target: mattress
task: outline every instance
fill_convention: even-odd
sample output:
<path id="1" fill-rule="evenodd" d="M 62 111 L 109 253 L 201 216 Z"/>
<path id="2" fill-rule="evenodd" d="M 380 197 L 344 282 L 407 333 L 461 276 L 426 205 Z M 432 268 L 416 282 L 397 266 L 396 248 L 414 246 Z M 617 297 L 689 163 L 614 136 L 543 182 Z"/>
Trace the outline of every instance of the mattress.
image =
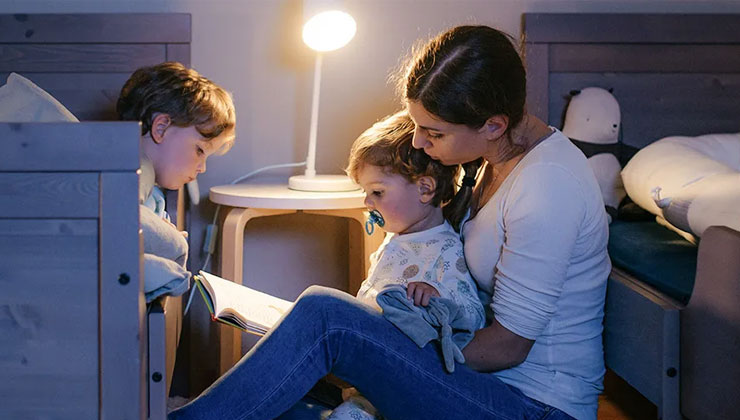
<path id="1" fill-rule="evenodd" d="M 613 266 L 620 268 L 645 283 L 684 304 L 688 303 L 693 289 L 696 271 L 697 253 L 698 247 L 674 232 L 660 225 L 654 221 L 625 221 L 615 220 L 610 226 L 610 235 L 608 249 Z"/>

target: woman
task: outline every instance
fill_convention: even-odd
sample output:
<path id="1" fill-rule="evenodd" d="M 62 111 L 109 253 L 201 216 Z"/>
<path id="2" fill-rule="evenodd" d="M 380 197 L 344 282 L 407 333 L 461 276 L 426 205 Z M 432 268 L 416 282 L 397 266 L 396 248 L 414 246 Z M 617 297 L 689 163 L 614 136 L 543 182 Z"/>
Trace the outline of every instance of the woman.
<path id="1" fill-rule="evenodd" d="M 445 164 L 463 164 L 467 174 L 449 212 L 456 221 L 468 216 L 461 228 L 468 266 L 492 311 L 489 325 L 479 331 L 464 351 L 467 366 L 459 366 L 452 375 L 444 372 L 435 345 L 420 349 L 379 315 L 344 293 L 312 286 L 298 299 L 293 310 L 232 369 L 192 403 L 171 414 L 170 418 L 268 419 L 276 417 L 304 395 L 322 377 L 330 372 L 355 386 L 387 419 L 443 419 L 596 418 L 597 399 L 604 371 L 601 337 L 605 286 L 610 266 L 606 251 L 607 223 L 599 188 L 584 157 L 562 134 L 524 112 L 525 75 L 522 63 L 507 35 L 486 26 L 463 26 L 437 36 L 410 62 L 402 87 L 407 108 L 416 125 L 414 145 Z"/>

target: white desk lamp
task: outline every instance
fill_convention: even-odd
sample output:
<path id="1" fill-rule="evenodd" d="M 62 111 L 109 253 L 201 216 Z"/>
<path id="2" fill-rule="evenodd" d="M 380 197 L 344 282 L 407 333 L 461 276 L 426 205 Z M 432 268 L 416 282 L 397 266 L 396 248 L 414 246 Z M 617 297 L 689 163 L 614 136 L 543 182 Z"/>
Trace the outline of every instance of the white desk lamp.
<path id="1" fill-rule="evenodd" d="M 344 46 L 354 37 L 356 30 L 356 24 L 353 18 L 347 13 L 335 10 L 318 13 L 305 23 L 303 29 L 303 42 L 317 52 L 315 63 L 312 105 L 309 142 L 305 174 L 289 177 L 289 189 L 304 191 L 332 192 L 356 190 L 360 188 L 346 175 L 317 175 L 315 168 L 318 118 L 322 60 L 322 53 L 335 50 Z"/>

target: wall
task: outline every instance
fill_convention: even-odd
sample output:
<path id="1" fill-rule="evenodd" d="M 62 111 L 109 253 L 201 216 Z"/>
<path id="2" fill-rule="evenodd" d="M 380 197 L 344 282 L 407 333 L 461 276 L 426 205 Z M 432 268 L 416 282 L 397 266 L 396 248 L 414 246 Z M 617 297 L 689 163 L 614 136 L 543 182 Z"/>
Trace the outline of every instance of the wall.
<path id="1" fill-rule="evenodd" d="M 192 66 L 233 92 L 238 115 L 236 144 L 228 155 L 210 158 L 207 173 L 200 176 L 201 203 L 193 212 L 191 235 L 193 247 L 191 262 L 193 269 L 201 268 L 202 258 L 198 253 L 204 227 L 212 218 L 214 206 L 207 201 L 208 187 L 226 183 L 247 172 L 271 164 L 302 161 L 305 157 L 309 124 L 313 55 L 300 41 L 302 6 L 301 0 L 161 0 L 139 1 L 117 0 L 79 1 L 0 0 L 0 13 L 66 13 L 181 12 L 193 14 Z M 418 38 L 426 38 L 450 26 L 463 23 L 479 23 L 495 26 L 518 37 L 522 12 L 643 12 L 740 13 L 740 1 L 622 1 L 600 0 L 561 1 L 503 0 L 498 1 L 450 0 L 345 0 L 346 9 L 357 19 L 358 33 L 349 45 L 324 57 L 317 168 L 320 173 L 341 173 L 351 143 L 369 124 L 401 107 L 388 77 Z M 346 222 L 329 218 L 295 215 L 261 219 L 251 222 L 245 242 L 245 281 L 257 288 L 292 300 L 310 283 L 346 288 L 347 267 Z M 182 359 L 190 359 L 190 389 L 196 391 L 203 389 L 215 376 L 215 368 L 204 361 L 210 324 L 205 315 L 202 303 L 198 299 L 194 304 L 190 329 L 184 338 L 189 344 Z M 293 171 L 274 171 L 269 175 L 287 178 Z"/>

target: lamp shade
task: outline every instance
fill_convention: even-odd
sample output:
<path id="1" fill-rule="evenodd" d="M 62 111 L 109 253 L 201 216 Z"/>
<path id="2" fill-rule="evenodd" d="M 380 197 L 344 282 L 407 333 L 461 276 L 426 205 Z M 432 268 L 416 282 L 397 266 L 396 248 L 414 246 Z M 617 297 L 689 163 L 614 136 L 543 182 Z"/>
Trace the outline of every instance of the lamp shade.
<path id="1" fill-rule="evenodd" d="M 356 32 L 356 23 L 352 16 L 347 13 L 336 10 L 332 10 L 319 13 L 314 16 L 305 23 L 303 29 L 302 36 L 304 43 L 314 50 L 322 52 L 331 51 L 341 48 L 349 42 L 354 36 Z"/>

